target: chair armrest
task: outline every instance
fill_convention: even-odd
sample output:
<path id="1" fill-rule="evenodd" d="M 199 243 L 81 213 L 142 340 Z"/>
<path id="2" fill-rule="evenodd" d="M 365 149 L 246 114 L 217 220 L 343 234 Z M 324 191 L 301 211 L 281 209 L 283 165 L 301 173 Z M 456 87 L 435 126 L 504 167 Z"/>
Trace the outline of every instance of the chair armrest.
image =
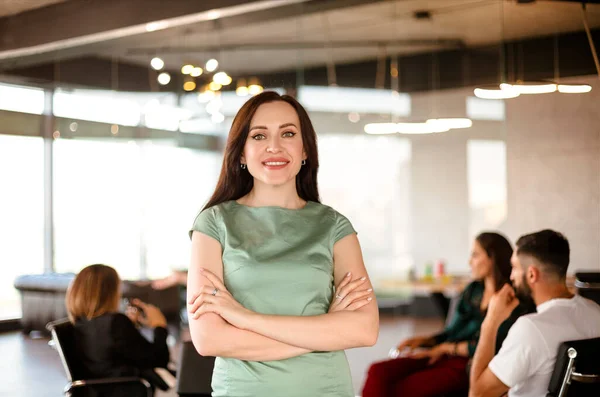
<path id="1" fill-rule="evenodd" d="M 137 377 L 115 377 L 113 378 L 92 379 L 86 380 L 79 380 L 71 382 L 67 384 L 64 390 L 64 394 L 66 395 L 74 389 L 76 388 L 92 386 L 97 385 L 103 385 L 131 383 L 140 383 L 146 388 L 148 397 L 152 397 L 152 388 L 149 382 L 143 378 Z"/>
<path id="2" fill-rule="evenodd" d="M 571 379 L 582 383 L 599 383 L 600 381 L 600 375 L 592 374 L 583 374 L 576 372 L 572 372 L 571 377 Z"/>

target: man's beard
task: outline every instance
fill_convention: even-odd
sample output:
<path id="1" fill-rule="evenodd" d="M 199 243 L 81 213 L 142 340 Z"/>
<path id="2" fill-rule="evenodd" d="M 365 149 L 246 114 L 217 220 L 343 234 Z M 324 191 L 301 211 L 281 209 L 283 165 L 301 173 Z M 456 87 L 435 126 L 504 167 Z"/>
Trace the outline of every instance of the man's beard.
<path id="1" fill-rule="evenodd" d="M 515 294 L 516 296 L 521 302 L 532 301 L 533 297 L 532 296 L 532 291 L 527 282 L 525 278 L 525 276 L 524 275 L 519 286 L 515 286 Z"/>

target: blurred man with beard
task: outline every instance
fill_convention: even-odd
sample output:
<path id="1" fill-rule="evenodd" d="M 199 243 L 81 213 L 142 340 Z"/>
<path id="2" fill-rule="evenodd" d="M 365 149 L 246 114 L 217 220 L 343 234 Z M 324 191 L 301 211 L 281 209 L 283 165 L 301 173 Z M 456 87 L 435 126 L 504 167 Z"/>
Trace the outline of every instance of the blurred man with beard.
<path id="1" fill-rule="evenodd" d="M 522 237 L 518 240 L 511 260 L 512 266 L 511 280 L 515 290 L 507 284 L 491 299 L 486 317 L 482 325 L 479 343 L 474 356 L 470 377 L 470 396 L 500 396 L 508 391 L 509 397 L 545 397 L 556 360 L 557 351 L 561 342 L 600 337 L 600 306 L 590 300 L 571 294 L 566 285 L 566 277 L 570 253 L 569 243 L 563 235 L 553 230 L 543 230 Z M 538 312 L 520 317 L 511 328 L 498 354 L 494 358 L 494 343 L 499 324 L 506 319 L 522 299 L 533 298 Z"/>

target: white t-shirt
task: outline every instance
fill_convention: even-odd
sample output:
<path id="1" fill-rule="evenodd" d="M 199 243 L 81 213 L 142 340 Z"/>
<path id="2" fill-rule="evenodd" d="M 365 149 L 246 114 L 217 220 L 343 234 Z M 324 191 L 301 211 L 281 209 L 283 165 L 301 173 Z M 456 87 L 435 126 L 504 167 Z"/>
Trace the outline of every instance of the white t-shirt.
<path id="1" fill-rule="evenodd" d="M 577 295 L 570 299 L 554 299 L 537 306 L 537 313 L 522 316 L 512 326 L 498 353 L 489 364 L 490 369 L 500 381 L 510 388 L 509 397 L 545 397 L 554 367 L 559 346 L 562 342 L 576 340 L 600 337 L 600 306 L 592 301 Z"/>

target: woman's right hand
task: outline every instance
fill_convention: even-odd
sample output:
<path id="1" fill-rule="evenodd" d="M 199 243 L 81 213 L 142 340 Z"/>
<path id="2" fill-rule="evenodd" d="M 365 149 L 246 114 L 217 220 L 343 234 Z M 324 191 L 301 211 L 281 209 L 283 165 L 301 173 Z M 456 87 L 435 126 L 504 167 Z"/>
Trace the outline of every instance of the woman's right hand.
<path id="1" fill-rule="evenodd" d="M 139 317 L 139 322 L 143 325 L 152 328 L 161 327 L 166 328 L 167 324 L 166 318 L 160 310 L 156 306 L 149 304 L 145 303 L 138 299 L 134 299 L 133 303 L 141 308 L 144 314 L 143 316 Z"/>
<path id="2" fill-rule="evenodd" d="M 335 294 L 332 299 L 328 313 L 346 310 L 347 311 L 354 311 L 366 305 L 372 301 L 372 288 L 359 290 L 357 289 L 366 281 L 366 277 L 352 280 L 349 272 L 335 289 Z"/>
<path id="3" fill-rule="evenodd" d="M 397 346 L 397 350 L 400 351 L 404 349 L 408 349 L 412 350 L 422 346 L 427 343 L 430 339 L 429 337 L 415 337 L 404 340 L 403 342 L 402 342 Z"/>

